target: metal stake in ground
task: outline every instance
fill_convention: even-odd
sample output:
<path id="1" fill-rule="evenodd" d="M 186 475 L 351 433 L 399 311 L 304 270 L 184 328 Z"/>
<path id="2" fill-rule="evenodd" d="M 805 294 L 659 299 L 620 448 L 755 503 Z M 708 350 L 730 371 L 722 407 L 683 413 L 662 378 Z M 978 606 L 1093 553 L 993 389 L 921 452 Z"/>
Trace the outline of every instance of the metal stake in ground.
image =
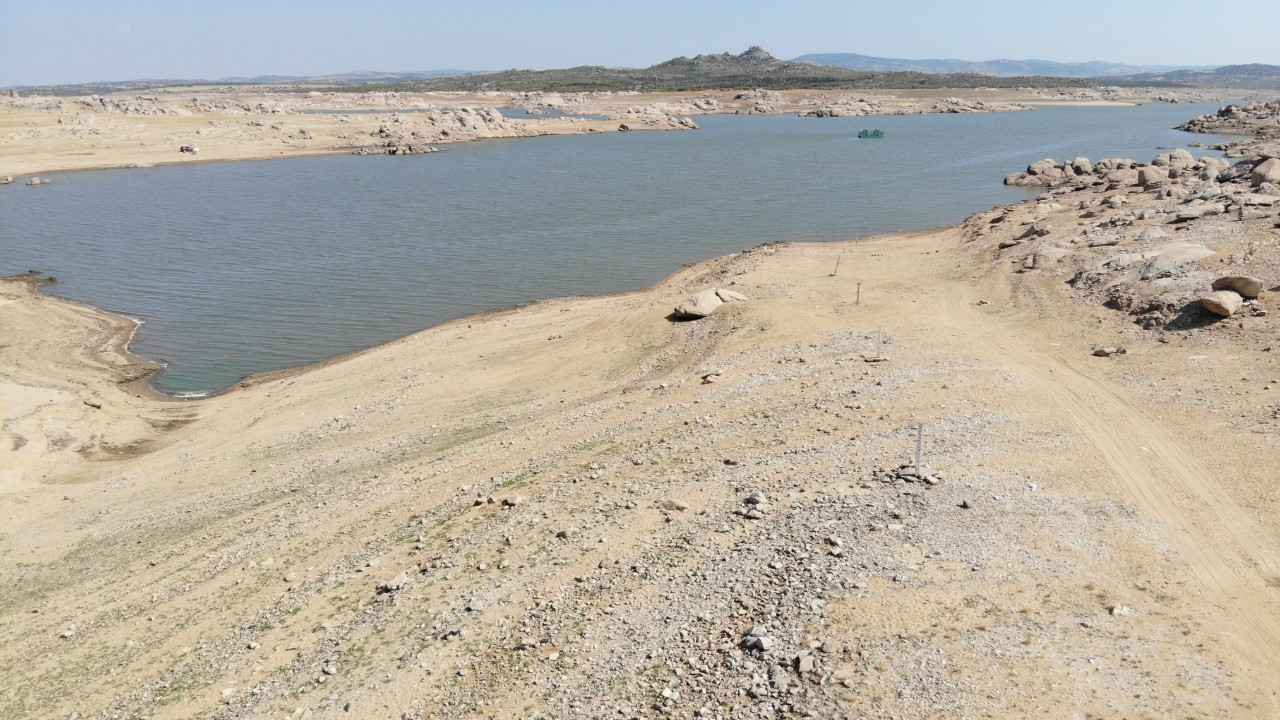
<path id="1" fill-rule="evenodd" d="M 923 427 L 923 423 L 917 423 L 917 438 L 915 454 L 915 464 L 916 474 L 918 478 L 923 478 L 922 467 L 922 447 Z"/>
<path id="2" fill-rule="evenodd" d="M 860 281 L 857 285 L 857 293 L 855 301 L 855 305 L 860 305 L 860 293 L 861 285 Z"/>
<path id="3" fill-rule="evenodd" d="M 837 275 L 840 262 L 842 258 L 842 253 L 837 257 L 837 261 L 835 267 L 835 268 L 831 274 L 832 277 L 835 277 Z"/>

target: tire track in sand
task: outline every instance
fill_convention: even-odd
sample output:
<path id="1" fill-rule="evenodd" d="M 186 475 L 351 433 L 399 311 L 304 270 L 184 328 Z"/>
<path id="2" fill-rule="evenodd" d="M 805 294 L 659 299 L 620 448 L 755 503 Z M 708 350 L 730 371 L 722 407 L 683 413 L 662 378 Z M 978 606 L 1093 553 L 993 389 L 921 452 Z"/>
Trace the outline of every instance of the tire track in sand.
<path id="1" fill-rule="evenodd" d="M 1114 388 L 1068 362 L 991 326 L 992 320 L 972 310 L 963 290 L 959 299 L 951 297 L 939 311 L 955 320 L 954 328 L 983 340 L 979 345 L 994 351 L 993 363 L 1023 368 L 1031 374 L 1035 389 L 1053 400 L 1069 417 L 1101 455 L 1121 490 L 1136 506 L 1173 529 L 1166 538 L 1205 591 L 1202 601 L 1218 608 L 1225 617 L 1224 630 L 1238 650 L 1248 655 L 1264 677 L 1280 677 L 1280 620 L 1269 607 L 1265 596 L 1280 587 L 1280 544 L 1240 507 L 1202 462 Z M 1228 542 L 1214 542 L 1214 534 Z M 1249 568 L 1260 576 L 1250 578 Z"/>

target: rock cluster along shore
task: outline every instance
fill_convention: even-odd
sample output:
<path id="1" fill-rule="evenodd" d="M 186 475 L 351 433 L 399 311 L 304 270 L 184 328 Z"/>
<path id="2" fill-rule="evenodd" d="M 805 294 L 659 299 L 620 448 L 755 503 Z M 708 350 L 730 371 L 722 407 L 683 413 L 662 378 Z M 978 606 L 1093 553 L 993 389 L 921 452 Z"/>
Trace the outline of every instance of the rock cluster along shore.
<path id="1" fill-rule="evenodd" d="M 1214 113 L 1199 116 L 1179 125 L 1177 129 L 1197 133 L 1234 134 L 1251 135 L 1252 139 L 1216 144 L 1212 149 L 1223 150 L 1228 157 L 1264 156 L 1273 158 L 1280 157 L 1280 100 L 1268 101 L 1226 105 Z"/>
<path id="2" fill-rule="evenodd" d="M 946 114 L 1002 112 L 1026 110 L 1032 110 L 1032 106 L 1021 103 L 987 103 L 980 100 L 970 100 L 954 97 L 943 98 L 928 104 L 920 103 L 904 107 L 886 108 L 883 101 L 861 97 L 847 97 L 798 114 L 802 117 L 855 117 L 871 115 L 894 115 L 942 113 Z"/>
<path id="3" fill-rule="evenodd" d="M 1110 307 L 1132 314 L 1144 330 L 1195 328 L 1213 317 L 1236 317 L 1247 310 L 1250 317 L 1265 317 L 1264 290 L 1280 280 L 1263 244 L 1280 224 L 1280 161 L 1265 144 L 1252 144 L 1252 154 L 1233 163 L 1213 156 L 1195 157 L 1183 148 L 1160 154 L 1145 164 L 1125 158 L 1107 158 L 1094 162 L 1082 156 L 1060 163 L 1047 158 L 1005 178 L 1006 184 L 1046 190 L 1034 203 L 1026 203 L 984 215 L 985 222 L 968 221 L 976 235 L 994 238 L 997 251 L 1017 272 L 1044 271 L 1065 276 L 1078 293 L 1098 299 Z M 1248 117 L 1270 128 L 1280 103 L 1251 105 Z M 1233 110 L 1220 115 L 1237 121 L 1247 114 Z M 1214 265 L 1229 265 L 1230 274 L 1215 273 Z"/>

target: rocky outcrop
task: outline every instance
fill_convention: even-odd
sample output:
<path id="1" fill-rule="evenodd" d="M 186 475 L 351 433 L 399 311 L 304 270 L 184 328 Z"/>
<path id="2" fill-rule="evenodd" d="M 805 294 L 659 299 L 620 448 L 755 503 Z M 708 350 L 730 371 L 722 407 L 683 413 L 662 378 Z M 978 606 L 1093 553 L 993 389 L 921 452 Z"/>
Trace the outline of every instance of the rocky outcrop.
<path id="1" fill-rule="evenodd" d="M 1250 134 L 1260 138 L 1271 138 L 1280 137 L 1280 99 L 1267 102 L 1253 102 L 1241 105 L 1237 104 L 1226 105 L 1215 113 L 1198 116 L 1176 127 L 1180 130 L 1197 133 L 1228 134 L 1233 133 Z"/>
<path id="2" fill-rule="evenodd" d="M 1206 327 L 1207 312 L 1236 318 L 1244 311 L 1257 319 L 1268 315 L 1259 298 L 1267 284 L 1260 270 L 1271 266 L 1253 258 L 1266 247 L 1258 241 L 1280 226 L 1280 184 L 1271 181 L 1272 158 L 1252 155 L 1234 164 L 1215 156 L 1197 158 L 1181 147 L 1161 154 L 1145 164 L 1122 158 L 1106 158 L 1093 163 L 1081 156 L 1064 162 L 1042 159 L 1006 179 L 1007 184 L 1040 188 L 1038 199 L 989 215 L 977 234 L 989 236 L 993 253 L 1006 258 L 1012 271 L 1044 273 L 1064 277 L 1077 294 L 1100 300 L 1107 306 L 1131 315 L 1145 329 Z M 1211 262 L 1234 266 L 1232 274 L 1220 273 L 1209 292 Z"/>
<path id="3" fill-rule="evenodd" d="M 896 115 L 942 113 L 973 113 L 998 112 L 1034 109 L 1029 106 L 1018 103 L 1008 104 L 990 104 L 979 101 L 971 101 L 953 97 L 940 99 L 929 103 L 909 103 L 897 106 L 890 110 L 879 100 L 860 97 L 848 96 L 823 102 L 813 109 L 799 113 L 799 117 L 857 117 L 869 115 Z"/>
<path id="4" fill-rule="evenodd" d="M 94 95 L 74 99 L 73 103 L 78 107 L 96 112 L 136 115 L 175 115 L 182 114 L 175 108 L 166 107 L 160 104 L 158 98 L 137 97 L 124 99 L 119 99 Z"/>
<path id="5" fill-rule="evenodd" d="M 498 109 L 491 108 L 479 109 L 461 108 L 456 110 L 435 110 L 419 113 L 394 114 L 369 135 L 376 139 L 374 144 L 356 149 L 356 154 L 417 154 L 437 151 L 431 144 L 474 140 L 487 138 L 532 136 L 538 133 L 529 127 L 505 118 Z"/>
<path id="6" fill-rule="evenodd" d="M 760 103 L 774 103 L 783 101 L 784 97 L 782 93 L 777 91 L 765 89 L 756 89 L 748 91 L 742 92 L 735 95 L 734 100 L 745 100 Z"/>

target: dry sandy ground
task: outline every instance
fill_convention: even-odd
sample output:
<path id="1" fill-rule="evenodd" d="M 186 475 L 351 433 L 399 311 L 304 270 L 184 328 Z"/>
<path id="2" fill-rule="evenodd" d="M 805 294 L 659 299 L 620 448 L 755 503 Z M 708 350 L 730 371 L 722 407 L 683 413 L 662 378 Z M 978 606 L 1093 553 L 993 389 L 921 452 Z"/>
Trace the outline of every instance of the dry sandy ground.
<path id="1" fill-rule="evenodd" d="M 632 130 L 688 129 L 680 119 L 692 115 L 741 112 L 800 113 L 831 106 L 846 114 L 909 114 L 930 112 L 1003 110 L 1017 103 L 1131 103 L 1163 98 L 1202 99 L 1199 91 L 1066 89 L 825 92 L 814 91 L 669 93 L 582 93 L 568 94 L 508 93 L 282 92 L 268 88 L 193 87 L 87 97 L 0 97 L 0 181 L 7 177 L 19 182 L 45 173 L 83 169 L 143 167 L 163 164 L 288 157 L 361 151 L 383 152 L 396 147 L 421 152 L 445 143 L 490 138 L 619 131 L 623 125 Z M 199 149 L 196 156 L 177 152 L 185 144 Z M 485 109 L 504 113 L 502 118 L 474 113 Z M 526 108 L 545 116 L 523 114 Z"/>
<path id="2" fill-rule="evenodd" d="M 1247 317 L 1154 337 L 1114 311 L 1075 300 L 1054 272 L 1014 272 L 987 228 L 996 210 L 955 228 L 867 242 L 764 247 L 689 267 L 644 293 L 547 302 L 456 322 L 300 372 L 253 380 L 218 398 L 165 402 L 140 393 L 118 344 L 120 321 L 9 282 L 3 286 L 0 468 L 0 717 L 735 718 L 1280 718 L 1280 358 L 1275 317 Z M 747 295 L 700 322 L 673 322 L 666 316 L 682 297 L 715 286 Z M 920 422 L 928 483 L 897 475 L 913 455 Z M 1030 202 L 1005 217 L 1008 228 L 1035 218 Z M 1212 247 L 1215 219 L 1186 227 Z M 1128 355 L 1092 356 L 1096 344 L 1126 344 Z"/>

